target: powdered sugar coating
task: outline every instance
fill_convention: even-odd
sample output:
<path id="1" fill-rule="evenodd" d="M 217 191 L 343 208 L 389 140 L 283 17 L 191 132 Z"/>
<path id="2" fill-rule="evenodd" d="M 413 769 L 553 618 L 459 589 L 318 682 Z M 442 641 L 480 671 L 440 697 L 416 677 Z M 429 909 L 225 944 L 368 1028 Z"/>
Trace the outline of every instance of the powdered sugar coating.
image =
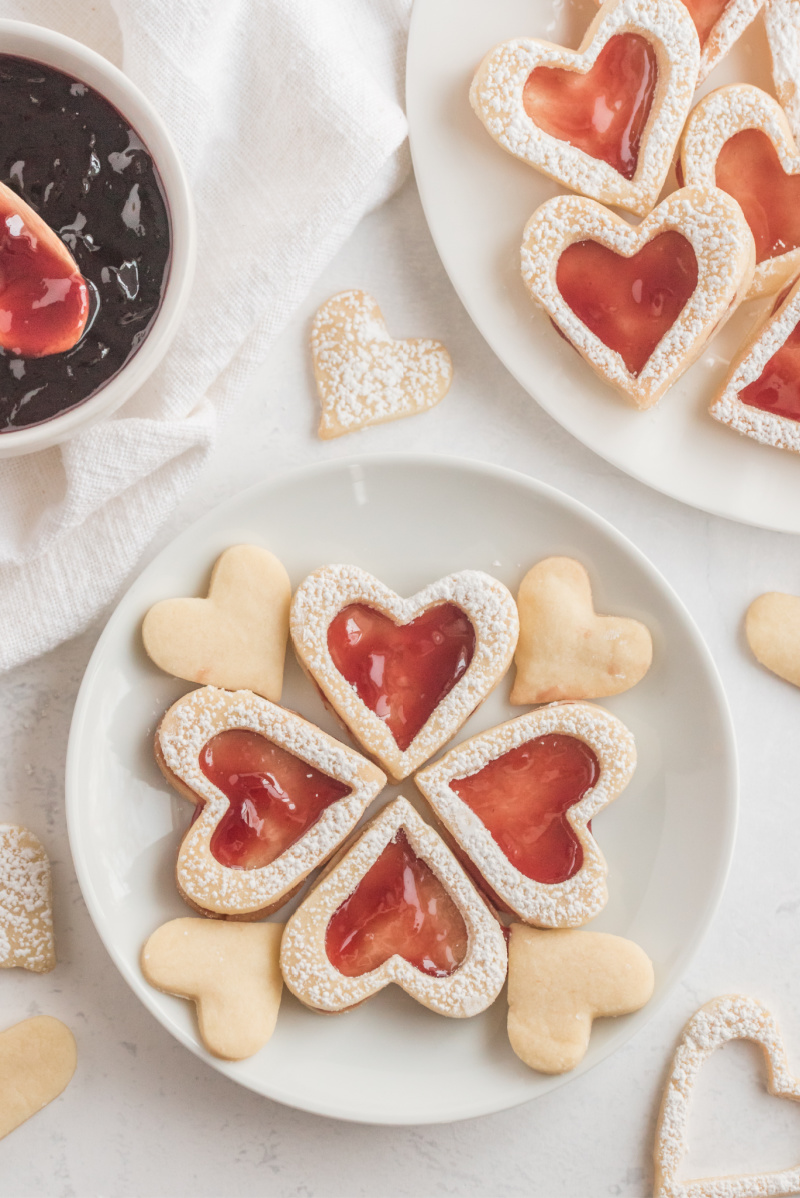
<path id="1" fill-rule="evenodd" d="M 246 918 L 280 906 L 312 870 L 324 862 L 342 843 L 387 781 L 383 773 L 367 760 L 297 715 L 247 691 L 230 692 L 207 686 L 182 698 L 166 713 L 156 734 L 157 748 L 168 773 L 182 785 L 182 792 L 204 806 L 182 839 L 177 862 L 178 888 L 192 905 L 204 912 Z M 200 751 L 215 734 L 232 729 L 249 729 L 353 789 L 326 808 L 315 824 L 271 864 L 257 869 L 236 869 L 224 866 L 211 854 L 210 839 L 229 806 L 229 799 L 201 772 Z"/>
<path id="2" fill-rule="evenodd" d="M 577 52 L 536 39 L 521 38 L 496 46 L 481 63 L 470 89 L 470 103 L 491 136 L 507 151 L 577 192 L 643 215 L 651 210 L 663 185 L 696 87 L 700 60 L 699 42 L 693 21 L 681 0 L 608 0 L 590 26 Z M 523 90 L 530 73 L 539 66 L 589 72 L 609 38 L 629 31 L 649 39 L 657 58 L 657 80 L 650 112 L 641 139 L 635 175 L 629 181 L 615 167 L 540 129 L 526 112 L 523 102 Z"/>
<path id="3" fill-rule="evenodd" d="M 36 836 L 24 827 L 0 823 L 0 968 L 20 967 L 33 972 L 49 972 L 56 965 L 54 948 L 50 865 L 46 852 Z"/>
<path id="4" fill-rule="evenodd" d="M 769 1011 L 754 999 L 734 995 L 716 998 L 701 1008 L 687 1024 L 675 1054 L 662 1103 L 655 1145 L 655 1198 L 756 1198 L 797 1194 L 800 1190 L 800 1167 L 778 1172 L 679 1181 L 676 1176 L 682 1160 L 688 1151 L 687 1129 L 692 1090 L 702 1065 L 716 1049 L 733 1040 L 750 1040 L 759 1044 L 763 1050 L 768 1072 L 768 1089 L 774 1095 L 800 1101 L 800 1080 L 789 1073 L 784 1046 L 776 1023 Z"/>
<path id="5" fill-rule="evenodd" d="M 711 335 L 721 327 L 747 293 L 755 266 L 755 242 L 739 205 L 722 190 L 685 187 L 669 195 L 637 228 L 593 201 L 576 196 L 558 196 L 540 206 L 529 220 L 524 233 L 521 254 L 521 273 L 534 301 L 540 305 L 590 365 L 609 383 L 619 389 L 640 409 L 650 408 L 701 352 Z M 691 243 L 697 259 L 698 283 L 673 325 L 666 332 L 637 377 L 629 372 L 620 354 L 603 343 L 578 317 L 561 295 L 555 279 L 560 256 L 569 245 L 584 240 L 596 241 L 625 257 L 631 257 L 658 234 L 675 229 Z"/>
<path id="6" fill-rule="evenodd" d="M 764 11 L 764 21 L 772 62 L 772 75 L 777 97 L 785 112 L 795 137 L 800 139 L 800 0 L 767 0 Z"/>
<path id="7" fill-rule="evenodd" d="M 480 571 L 466 570 L 443 578 L 405 600 L 367 572 L 351 565 L 329 565 L 310 574 L 295 592 L 290 615 L 290 631 L 298 658 L 336 712 L 357 739 L 399 781 L 423 763 L 452 736 L 501 679 L 512 660 L 519 632 L 518 612 L 512 595 L 502 583 Z M 399 624 L 407 624 L 434 606 L 449 602 L 460 608 L 472 623 L 476 639 L 474 655 L 465 673 L 439 704 L 406 750 L 401 751 L 386 723 L 370 710 L 334 665 L 327 642 L 328 626 L 338 613 L 350 603 L 363 603 L 381 612 Z"/>
<path id="8" fill-rule="evenodd" d="M 305 1004 L 319 1011 L 340 1012 L 363 1001 L 394 981 L 419 1002 L 439 1014 L 459 1018 L 477 1015 L 493 1003 L 503 986 L 507 968 L 507 952 L 502 929 L 441 837 L 423 820 L 405 798 L 398 797 L 377 815 L 342 859 L 323 878 L 288 921 L 281 944 L 281 966 L 287 987 Z M 357 977 L 346 977 L 333 966 L 326 953 L 325 940 L 329 920 L 402 827 L 415 854 L 430 866 L 458 908 L 469 932 L 466 957 L 450 976 L 436 977 L 424 973 L 396 953 L 378 968 Z"/>
<path id="9" fill-rule="evenodd" d="M 607 902 L 607 864 L 586 824 L 620 793 L 631 779 L 637 759 L 633 737 L 626 727 L 605 709 L 583 702 L 563 702 L 541 707 L 478 735 L 456 746 L 444 757 L 415 776 L 415 782 L 437 816 L 502 901 L 523 921 L 541 927 L 560 928 L 580 926 L 596 915 Z M 515 868 L 477 814 L 452 790 L 451 781 L 476 775 L 487 764 L 535 738 L 555 732 L 576 737 L 592 749 L 600 767 L 599 781 L 565 815 L 583 849 L 583 862 L 578 872 L 564 882 L 551 884 L 536 882 Z"/>
<path id="10" fill-rule="evenodd" d="M 359 289 L 335 295 L 319 309 L 312 324 L 311 345 L 314 370 L 322 408 L 319 435 L 327 439 L 371 425 L 415 414 L 437 404 L 448 391 L 452 378 L 452 363 L 446 348 L 440 342 L 419 339 L 395 340 L 389 335 L 379 307 L 373 297 Z"/>

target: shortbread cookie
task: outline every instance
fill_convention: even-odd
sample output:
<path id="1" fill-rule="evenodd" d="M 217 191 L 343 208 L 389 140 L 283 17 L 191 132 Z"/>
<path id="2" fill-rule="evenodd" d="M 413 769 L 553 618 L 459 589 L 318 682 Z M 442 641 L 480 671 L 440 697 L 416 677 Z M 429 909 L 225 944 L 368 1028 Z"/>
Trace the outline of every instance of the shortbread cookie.
<path id="1" fill-rule="evenodd" d="M 492 901 L 527 923 L 549 928 L 581 926 L 598 913 L 607 902 L 607 866 L 589 827 L 590 821 L 625 788 L 635 768 L 636 754 L 632 735 L 622 723 L 604 709 L 585 703 L 558 703 L 532 711 L 467 740 L 415 776 L 415 782 L 456 844 L 484 879 Z"/>
<path id="2" fill-rule="evenodd" d="M 52 896 L 50 865 L 46 852 L 36 836 L 24 827 L 0 823 L 0 968 L 20 967 L 35 972 L 49 972 L 56 964 L 53 935 Z"/>
<path id="3" fill-rule="evenodd" d="M 207 598 L 180 598 L 163 600 L 147 611 L 142 630 L 145 649 L 155 664 L 168 673 L 193 682 L 218 686 L 230 690 L 249 689 L 277 703 L 281 695 L 291 589 L 286 570 L 278 559 L 266 549 L 253 545 L 237 545 L 223 552 L 214 566 Z"/>
<path id="4" fill-rule="evenodd" d="M 502 583 L 479 571 L 466 570 L 437 581 L 407 600 L 402 598 L 364 570 L 354 566 L 334 565 L 318 569 L 298 587 L 292 603 L 290 627 L 297 658 L 342 722 L 365 749 L 397 780 L 403 779 L 446 743 L 499 682 L 510 664 L 518 637 L 518 619 L 513 597 Z"/>
<path id="5" fill-rule="evenodd" d="M 141 967 L 147 982 L 164 992 L 192 1000 L 196 1005 L 200 1035 L 208 1051 L 222 1059 L 239 1060 L 254 1055 L 269 1041 L 275 1028 L 282 991 L 279 951 L 283 925 L 274 923 L 249 923 L 183 918 L 166 923 L 150 936 L 142 952 Z"/>
<path id="6" fill-rule="evenodd" d="M 58 1019 L 48 1016 L 36 1016 L 15 1025 L 0 1034 L 0 1140 L 7 1135 L 61 1094 L 73 1076 L 77 1061 L 76 1043 L 71 1031 Z"/>
<path id="7" fill-rule="evenodd" d="M 669 195 L 637 228 L 593 201 L 574 196 L 558 196 L 540 206 L 525 228 L 521 254 L 522 276 L 533 299 L 604 381 L 620 390 L 639 410 L 651 407 L 700 354 L 711 335 L 721 327 L 748 291 L 756 262 L 752 235 L 739 205 L 722 190 L 686 188 Z"/>
<path id="8" fill-rule="evenodd" d="M 361 428 L 416 414 L 435 406 L 448 391 L 452 380 L 452 362 L 442 343 L 424 339 L 394 340 L 389 334 L 379 307 L 373 297 L 362 291 L 355 290 L 336 294 L 317 311 L 312 328 L 311 341 L 313 365 L 322 411 L 318 432 L 321 438 L 330 439 Z"/>
<path id="9" fill-rule="evenodd" d="M 793 280 L 800 269 L 800 157 L 788 123 L 780 105 L 766 93 L 751 85 L 737 84 L 718 89 L 703 99 L 692 112 L 682 139 L 678 170 L 687 186 L 704 189 L 720 187 L 740 204 L 754 237 L 757 263 L 748 298 L 774 293 Z"/>
<path id="10" fill-rule="evenodd" d="M 800 1193 L 800 1166 L 778 1172 L 679 1180 L 677 1175 L 688 1150 L 688 1121 L 693 1089 L 702 1065 L 716 1049 L 734 1040 L 750 1040 L 761 1046 L 767 1069 L 767 1087 L 772 1095 L 800 1102 L 800 1079 L 789 1072 L 785 1049 L 777 1024 L 769 1011 L 754 999 L 734 995 L 716 998 L 701 1008 L 686 1025 L 674 1057 L 662 1103 L 655 1144 L 655 1198 L 760 1198 L 767 1195 L 777 1198 Z"/>
<path id="11" fill-rule="evenodd" d="M 761 595 L 751 603 L 746 616 L 746 636 L 751 649 L 758 661 L 776 675 L 800 687 L 800 597 L 789 594 L 772 592 Z"/>
<path id="12" fill-rule="evenodd" d="M 356 1006 L 392 982 L 402 987 L 409 995 L 436 1013 L 457 1018 L 475 1015 L 486 1009 L 498 996 L 506 976 L 507 954 L 502 928 L 440 836 L 425 822 L 402 796 L 385 807 L 336 861 L 287 923 L 281 946 L 281 965 L 287 986 L 305 1005 L 322 1012 L 340 1012 Z"/>
<path id="13" fill-rule="evenodd" d="M 800 0 L 767 0 L 764 10 L 764 22 L 770 51 L 773 81 L 777 97 L 785 112 L 795 138 L 800 139 Z"/>
<path id="14" fill-rule="evenodd" d="M 652 639 L 647 628 L 635 619 L 595 615 L 588 572 L 577 560 L 564 557 L 551 557 L 539 562 L 527 572 L 521 584 L 517 600 L 520 618 L 520 633 L 515 658 L 517 672 L 509 701 L 516 705 L 538 704 L 565 699 L 592 699 L 621 693 L 638 683 L 649 669 L 652 659 Z"/>
<path id="15" fill-rule="evenodd" d="M 651 961 L 637 944 L 618 936 L 572 929 L 542 930 L 515 923 L 510 928 L 508 979 L 508 1036 L 514 1052 L 528 1067 L 546 1074 L 559 1074 L 576 1068 L 587 1052 L 594 1018 L 622 1016 L 640 1009 L 653 996 L 654 974 Z"/>
<path id="16" fill-rule="evenodd" d="M 502 148 L 560 183 L 584 195 L 644 215 L 655 205 L 668 172 L 697 82 L 701 52 L 694 24 L 681 0 L 608 0 L 590 25 L 577 52 L 539 39 L 521 38 L 496 46 L 483 60 L 472 83 L 470 99 L 474 112 Z"/>
<path id="17" fill-rule="evenodd" d="M 156 760 L 170 783 L 199 808 L 182 841 L 176 867 L 177 887 L 188 904 L 202 913 L 220 918 L 256 919 L 282 906 L 309 875 L 339 847 L 385 784 L 385 775 L 373 764 L 300 717 L 248 691 L 231 692 L 209 687 L 188 694 L 171 707 L 158 726 L 155 741 Z"/>

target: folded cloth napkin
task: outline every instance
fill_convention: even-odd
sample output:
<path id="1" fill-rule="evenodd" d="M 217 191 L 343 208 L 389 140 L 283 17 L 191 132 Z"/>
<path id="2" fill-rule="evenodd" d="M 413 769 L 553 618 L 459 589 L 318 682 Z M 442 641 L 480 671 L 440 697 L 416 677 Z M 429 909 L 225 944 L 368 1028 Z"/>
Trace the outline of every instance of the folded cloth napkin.
<path id="1" fill-rule="evenodd" d="M 112 599 L 154 533 L 186 491 L 212 449 L 216 424 L 313 282 L 365 212 L 388 197 L 403 176 L 406 127 L 402 106 L 403 61 L 411 0 L 178 0 L 100 0 L 92 7 L 69 0 L 0 0 L 0 16 L 35 21 L 76 37 L 118 61 L 164 116 L 185 164 L 195 198 L 201 254 L 190 307 L 171 350 L 151 380 L 116 416 L 57 448 L 0 463 L 0 669 L 8 669 L 77 633 Z"/>

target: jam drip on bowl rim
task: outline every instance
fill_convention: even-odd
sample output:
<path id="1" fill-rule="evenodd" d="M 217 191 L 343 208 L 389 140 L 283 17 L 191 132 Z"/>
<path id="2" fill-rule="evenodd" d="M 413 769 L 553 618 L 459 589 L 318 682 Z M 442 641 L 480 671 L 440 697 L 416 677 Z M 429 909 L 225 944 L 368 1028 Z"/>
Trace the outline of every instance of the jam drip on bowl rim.
<path id="1" fill-rule="evenodd" d="M 800 421 L 800 323 L 792 330 L 784 343 L 767 362 L 759 376 L 739 392 L 739 398 L 745 405 L 796 421 Z"/>
<path id="2" fill-rule="evenodd" d="M 745 129 L 728 139 L 721 148 L 715 167 L 716 184 L 740 204 L 754 237 L 757 263 L 784 254 L 800 246 L 800 176 L 787 174 L 769 137 L 760 129 Z"/>

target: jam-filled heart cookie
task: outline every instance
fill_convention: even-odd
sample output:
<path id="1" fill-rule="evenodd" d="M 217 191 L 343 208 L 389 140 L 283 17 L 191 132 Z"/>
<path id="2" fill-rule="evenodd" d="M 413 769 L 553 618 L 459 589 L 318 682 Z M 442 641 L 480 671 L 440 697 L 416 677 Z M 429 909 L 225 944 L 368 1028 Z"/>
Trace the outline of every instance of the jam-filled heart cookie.
<path id="1" fill-rule="evenodd" d="M 789 124 L 796 139 L 800 139 L 800 5 L 797 0 L 767 0 L 764 9 L 764 21 L 771 58 L 772 74 L 776 95 L 786 114 Z"/>
<path id="2" fill-rule="evenodd" d="M 0 1140 L 59 1096 L 71 1080 L 77 1064 L 77 1051 L 74 1036 L 62 1022 L 53 1017 L 41 1015 L 23 1021 L 0 1033 Z"/>
<path id="3" fill-rule="evenodd" d="M 318 569 L 299 586 L 292 601 L 290 631 L 298 659 L 342 722 L 363 747 L 397 780 L 403 779 L 450 739 L 501 679 L 510 664 L 519 633 L 515 601 L 506 587 L 483 572 L 468 570 L 441 579 L 405 600 L 365 571 L 355 566 L 333 565 Z"/>
<path id="4" fill-rule="evenodd" d="M 607 902 L 607 865 L 588 825 L 592 819 L 625 788 L 634 771 L 636 759 L 633 737 L 625 726 L 604 709 L 585 703 L 558 703 L 532 711 L 465 741 L 415 776 L 415 782 L 458 848 L 483 878 L 493 901 L 526 923 L 552 928 L 580 926 L 596 915 Z"/>
<path id="5" fill-rule="evenodd" d="M 204 914 L 219 918 L 256 919 L 282 906 L 312 871 L 327 860 L 347 837 L 386 782 L 385 775 L 370 762 L 298 716 L 248 691 L 229 692 L 209 687 L 185 695 L 164 715 L 155 736 L 155 756 L 167 780 L 197 807 L 195 817 L 181 841 L 176 870 L 178 889 L 189 905 Z"/>
<path id="6" fill-rule="evenodd" d="M 36 972 L 49 972 L 56 964 L 53 936 L 52 898 L 50 865 L 47 853 L 35 835 L 25 828 L 17 825 L 0 824 L 0 969 L 17 967 Z"/>
<path id="7" fill-rule="evenodd" d="M 654 206 L 666 177 L 697 83 L 700 55 L 699 43 L 692 19 L 680 0 L 607 0 L 588 30 L 577 52 L 538 39 L 522 38 L 499 45 L 484 58 L 472 83 L 470 99 L 474 112 L 501 147 L 556 181 L 584 195 L 644 215 Z"/>
<path id="8" fill-rule="evenodd" d="M 502 928 L 440 836 L 425 823 L 406 799 L 399 797 L 382 810 L 336 861 L 286 924 L 281 947 L 281 965 L 286 984 L 302 1002 L 316 1011 L 337 1012 L 352 1008 L 393 982 L 433 1012 L 452 1017 L 471 1017 L 486 1009 L 498 995 L 506 977 L 507 953 Z"/>
<path id="9" fill-rule="evenodd" d="M 574 196 L 558 196 L 539 207 L 526 225 L 521 254 L 522 274 L 531 296 L 584 359 L 607 382 L 618 389 L 640 409 L 650 408 L 688 367 L 745 296 L 752 280 L 755 261 L 754 241 L 739 204 L 720 189 L 703 190 L 686 187 L 668 196 L 637 228 L 593 201 Z"/>

